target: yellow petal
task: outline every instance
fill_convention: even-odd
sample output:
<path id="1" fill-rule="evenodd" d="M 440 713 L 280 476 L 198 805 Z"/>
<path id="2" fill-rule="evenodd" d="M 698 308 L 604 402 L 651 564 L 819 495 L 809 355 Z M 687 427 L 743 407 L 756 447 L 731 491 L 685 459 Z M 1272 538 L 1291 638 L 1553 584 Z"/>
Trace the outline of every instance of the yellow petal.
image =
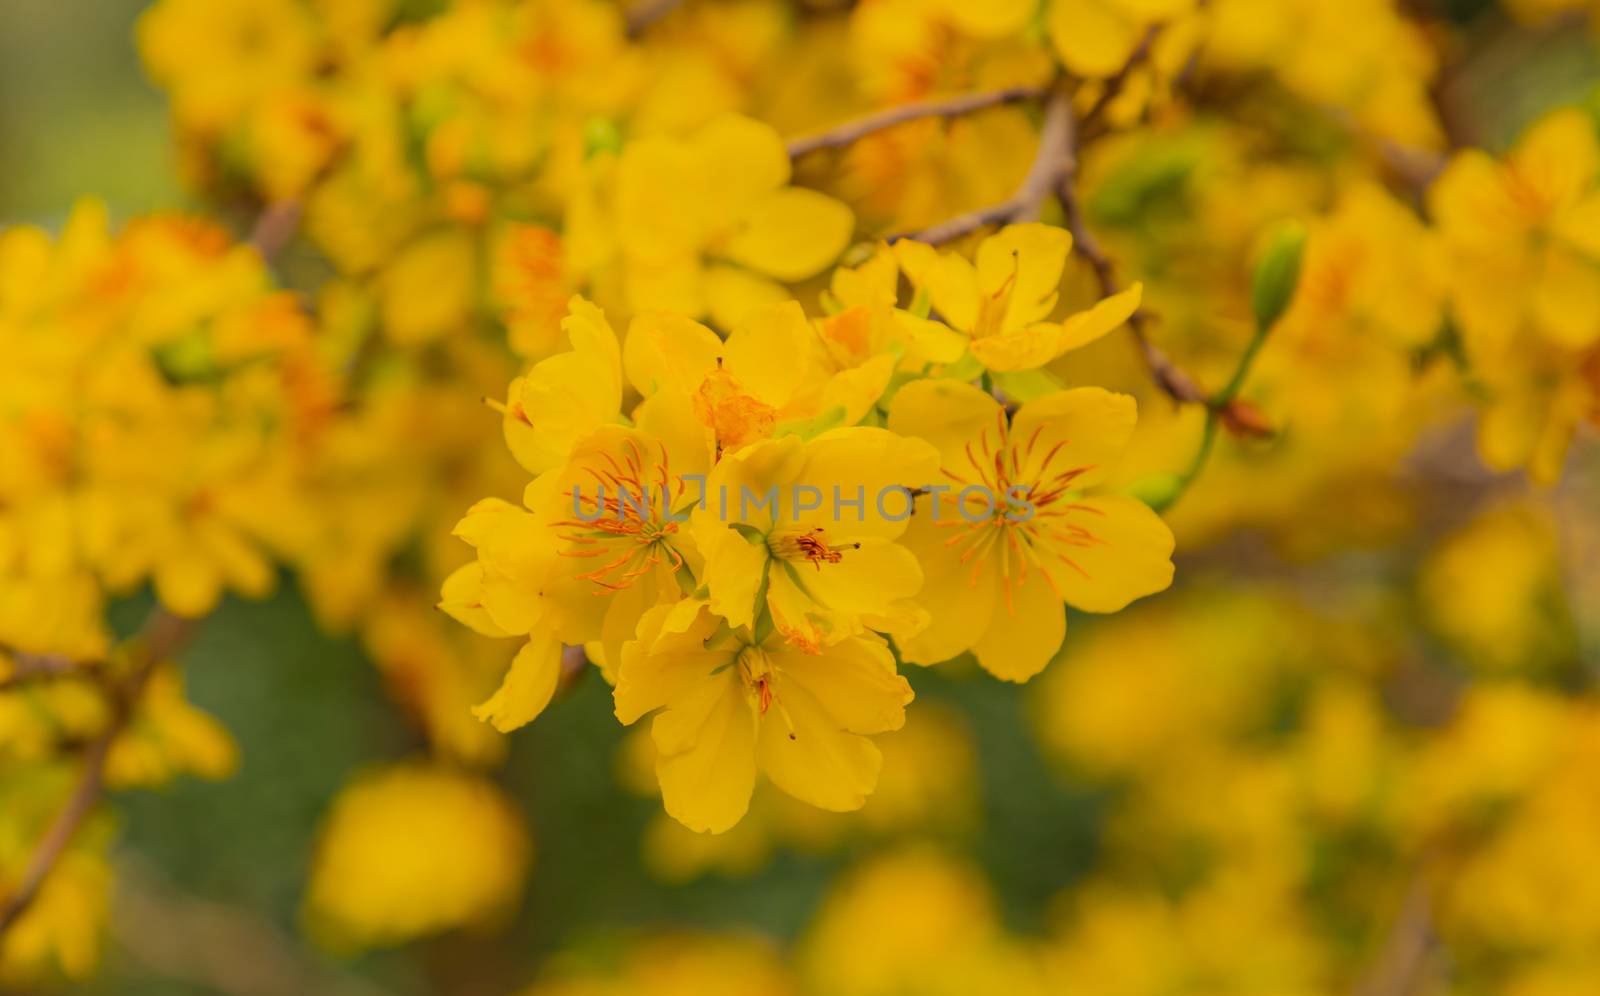
<path id="1" fill-rule="evenodd" d="M 722 342 L 713 331 L 700 323 L 674 313 L 655 311 L 637 315 L 630 324 L 622 348 L 622 363 L 629 382 L 641 396 L 648 397 L 663 389 L 686 392 L 695 389 L 710 370 L 715 368 L 722 352 Z"/>
<path id="2" fill-rule="evenodd" d="M 995 595 L 995 605 L 986 630 L 973 648 L 981 666 L 996 677 L 1006 681 L 1025 682 L 1044 669 L 1060 648 L 1065 636 L 1065 608 L 1044 574 L 1034 569 L 1015 580 L 998 584 Z"/>
<path id="3" fill-rule="evenodd" d="M 1051 38 L 1064 65 L 1079 76 L 1108 77 L 1116 73 L 1127 61 L 1139 42 L 1142 27 L 1135 20 L 1121 13 L 1114 4 L 1103 0 L 1050 0 L 1048 27 Z"/>
<path id="4" fill-rule="evenodd" d="M 503 422 L 506 440 L 518 462 L 536 475 L 564 461 L 574 444 L 600 426 L 617 420 L 621 403 L 621 356 L 616 336 L 599 309 L 580 297 L 574 297 L 562 325 L 572 343 L 573 350 L 539 361 L 526 376 L 513 382 Z"/>
<path id="5" fill-rule="evenodd" d="M 1467 150 L 1456 155 L 1428 191 L 1429 214 L 1435 219 L 1448 241 L 1476 250 L 1498 251 L 1506 239 L 1520 236 L 1528 221 L 1524 207 L 1512 197 L 1502 167 L 1481 150 Z"/>
<path id="6" fill-rule="evenodd" d="M 785 188 L 760 197 L 736 222 L 736 227 L 726 245 L 725 254 L 728 259 L 781 280 L 793 282 L 812 276 L 834 262 L 848 245 L 854 224 L 853 214 L 843 203 L 818 192 L 802 188 Z"/>
<path id="7" fill-rule="evenodd" d="M 179 548 L 166 551 L 155 567 L 154 582 L 157 595 L 163 606 L 176 615 L 188 618 L 197 618 L 205 615 L 214 608 L 222 593 L 222 580 L 217 568 L 195 549 Z"/>
<path id="8" fill-rule="evenodd" d="M 706 268 L 704 285 L 706 304 L 711 320 L 720 328 L 733 328 L 745 321 L 752 312 L 789 301 L 789 294 L 783 285 L 764 275 L 732 265 L 714 264 Z"/>
<path id="9" fill-rule="evenodd" d="M 905 362 L 909 369 L 915 369 L 926 363 L 947 364 L 957 362 L 968 347 L 968 337 L 937 321 L 919 318 L 903 311 L 896 311 L 894 315 L 896 336 L 906 345 Z"/>
<path id="10" fill-rule="evenodd" d="M 502 732 L 509 732 L 531 722 L 545 709 L 552 697 L 560 676 L 562 645 L 547 630 L 536 629 L 516 655 L 499 689 L 486 701 L 473 709 L 474 715 Z"/>
<path id="11" fill-rule="evenodd" d="M 841 721 L 811 691 L 792 681 L 783 683 L 778 690 L 779 704 L 769 711 L 761 725 L 759 747 L 762 771 L 781 789 L 804 802 L 831 811 L 849 811 L 860 808 L 876 784 L 882 763 L 881 753 L 869 739 L 843 730 Z"/>
<path id="12" fill-rule="evenodd" d="M 1136 284 L 1121 292 L 1099 302 L 1092 308 L 1076 314 L 1059 324 L 1040 324 L 997 335 L 973 339 L 969 348 L 974 356 L 993 372 L 1010 372 L 1035 369 L 1048 363 L 1069 351 L 1090 343 L 1120 326 L 1139 308 L 1143 285 Z"/>
<path id="13" fill-rule="evenodd" d="M 798 303 L 787 300 L 752 311 L 730 335 L 725 345 L 725 367 L 742 389 L 766 404 L 781 410 L 817 372 L 812 361 L 817 339 Z"/>
<path id="14" fill-rule="evenodd" d="M 896 365 L 894 356 L 885 354 L 873 357 L 861 366 L 837 372 L 824 386 L 818 408 L 825 412 L 837 407 L 844 411 L 843 425 L 852 425 L 862 420 L 886 391 L 895 371 Z"/>
<path id="15" fill-rule="evenodd" d="M 1556 234 L 1569 245 L 1593 260 L 1600 261 L 1600 192 L 1588 194 L 1555 219 Z"/>
<path id="16" fill-rule="evenodd" d="M 920 439 L 904 437 L 886 429 L 859 426 L 829 430 L 806 445 L 804 461 L 793 482 L 818 488 L 823 492 L 820 508 L 799 511 L 788 520 L 801 528 L 820 526 L 837 542 L 872 536 L 893 538 L 903 533 L 910 518 L 904 515 L 905 489 L 915 490 L 936 482 L 940 458 L 933 446 Z M 862 497 L 861 507 L 844 503 Z"/>
<path id="17" fill-rule="evenodd" d="M 639 621 L 635 638 L 622 647 L 617 672 L 617 682 L 613 691 L 615 714 L 619 722 L 630 725 L 646 714 L 668 706 L 708 679 L 726 657 L 705 648 L 704 642 L 716 628 L 717 620 L 700 605 L 684 602 L 677 606 L 659 605 L 647 611 Z"/>
<path id="18" fill-rule="evenodd" d="M 430 341 L 460 328 L 467 319 L 475 299 L 478 264 L 473 239 L 464 231 L 452 229 L 424 237 L 410 244 L 383 272 L 380 283 L 380 302 L 385 333 L 396 343 L 413 344 Z"/>
<path id="19" fill-rule="evenodd" d="M 790 506 L 789 485 L 795 481 L 805 455 L 803 442 L 792 435 L 758 442 L 731 454 L 725 454 L 707 481 L 705 503 L 691 514 L 690 529 L 699 537 L 715 533 L 730 522 L 748 522 L 764 533 L 769 530 L 778 514 L 789 515 Z M 768 501 L 768 494 L 777 496 L 775 501 Z"/>
<path id="20" fill-rule="evenodd" d="M 990 39 L 1001 39 L 1021 31 L 1031 17 L 1037 0 L 991 0 L 991 2 L 975 3 L 970 0 L 943 0 L 941 8 L 949 22 L 960 32 L 975 38 Z"/>
<path id="21" fill-rule="evenodd" d="M 874 637 L 848 639 L 831 647 L 821 654 L 810 654 L 789 650 L 774 651 L 771 655 L 772 663 L 779 671 L 779 696 L 795 685 L 803 687 L 825 708 L 837 728 L 858 734 L 879 734 L 901 729 L 905 720 L 905 708 L 914 698 L 913 690 L 907 681 L 896 672 L 893 656 L 882 641 Z"/>
<path id="22" fill-rule="evenodd" d="M 1171 585 L 1174 568 L 1170 558 L 1174 547 L 1173 533 L 1161 517 L 1139 500 L 1123 495 L 1103 495 L 1083 498 L 1074 503 L 1074 513 L 1064 520 L 1090 534 L 1084 542 L 1064 550 L 1064 559 L 1042 558 L 1038 565 L 1047 572 L 1056 589 L 1069 605 L 1085 611 L 1099 613 L 1118 611 L 1135 599 L 1164 590 Z"/>
<path id="23" fill-rule="evenodd" d="M 728 205 L 735 212 L 765 194 L 783 187 L 790 179 L 790 162 L 785 144 L 778 132 L 766 123 L 737 114 L 723 114 L 710 122 L 693 137 L 692 141 L 697 171 L 708 200 Z M 671 197 L 684 197 L 682 189 L 667 193 Z"/>
<path id="24" fill-rule="evenodd" d="M 482 605 L 483 566 L 475 561 L 462 566 L 447 577 L 443 584 L 439 608 L 456 620 L 485 636 L 496 637 L 506 637 L 514 634 L 497 625 Z"/>
<path id="25" fill-rule="evenodd" d="M 1593 122 L 1587 111 L 1567 107 L 1545 116 L 1527 132 L 1510 155 L 1510 163 L 1519 181 L 1536 194 L 1542 203 L 1558 207 L 1572 204 L 1591 187 L 1596 172 L 1600 170 L 1600 143 L 1597 139 Z"/>
<path id="26" fill-rule="evenodd" d="M 947 544 L 953 529 L 931 522 L 928 499 L 923 499 L 902 543 L 917 556 L 925 577 L 916 601 L 929 613 L 926 627 L 907 637 L 895 636 L 903 661 L 925 665 L 943 662 L 972 649 L 988 630 L 996 603 L 997 575 L 990 563 L 962 561 L 960 552 Z"/>
<path id="27" fill-rule="evenodd" d="M 711 680 L 705 681 L 655 718 L 651 732 L 660 753 L 656 767 L 664 808 L 674 818 L 696 832 L 721 833 L 738 823 L 747 810 L 756 775 L 756 722 L 734 668 L 730 668 Z"/>
<path id="28" fill-rule="evenodd" d="M 988 296 L 1009 289 L 1009 304 L 1002 327 L 1006 329 L 1018 328 L 1038 321 L 1047 316 L 1054 305 L 1063 270 L 1072 244 L 1072 237 L 1067 230 L 1054 226 L 1034 223 L 1008 225 L 979 244 L 975 259 L 981 294 Z"/>
<path id="29" fill-rule="evenodd" d="M 1071 482 L 1075 488 L 1090 487 L 1105 480 L 1118 464 L 1137 423 L 1137 402 L 1130 396 L 1095 387 L 1083 387 L 1054 392 L 1022 405 L 1012 420 L 1010 439 L 1025 455 L 1018 480 L 1041 483 L 1066 470 L 1082 470 Z"/>
<path id="30" fill-rule="evenodd" d="M 897 618 L 902 612 L 902 603 L 918 592 L 924 576 L 915 556 L 898 544 L 870 538 L 843 546 L 838 563 L 775 562 L 770 571 L 767 598 L 777 630 L 797 646 L 815 648 L 863 633 L 867 621 Z"/>
<path id="31" fill-rule="evenodd" d="M 1567 349 L 1578 350 L 1586 348 L 1600 338 L 1600 265 L 1562 249 L 1553 249 L 1545 254 L 1543 271 L 1532 289 L 1533 313 L 1546 338 L 1553 343 Z"/>
<path id="32" fill-rule="evenodd" d="M 752 543 L 743 535 L 731 528 L 722 528 L 710 534 L 711 538 L 705 546 L 705 565 L 701 580 L 708 587 L 711 609 L 725 618 L 731 627 L 753 627 L 757 606 L 757 596 L 766 574 L 767 553 L 766 546 Z"/>
<path id="33" fill-rule="evenodd" d="M 967 449 L 969 443 L 976 443 L 981 433 L 996 426 L 1001 407 L 994 398 L 973 385 L 949 379 L 929 379 L 911 382 L 900 388 L 894 396 L 887 423 L 891 432 L 929 442 L 939 453 L 941 462 L 945 468 L 968 467 Z"/>
<path id="34" fill-rule="evenodd" d="M 663 310 L 690 316 L 703 316 L 707 309 L 706 267 L 697 251 L 650 260 L 635 257 L 628 260 L 626 267 L 626 301 L 629 308 L 636 312 Z"/>
<path id="35" fill-rule="evenodd" d="M 940 253 L 932 247 L 909 239 L 902 239 L 894 244 L 895 255 L 912 286 L 927 292 L 933 309 L 952 327 L 969 332 L 978 320 L 980 293 L 978 271 L 972 263 L 954 253 Z"/>
<path id="36" fill-rule="evenodd" d="M 710 223 L 701 200 L 684 194 L 695 189 L 700 180 L 695 157 L 679 143 L 660 138 L 643 138 L 627 143 L 616 165 L 616 227 L 628 256 L 654 264 L 697 254 L 705 244 Z"/>

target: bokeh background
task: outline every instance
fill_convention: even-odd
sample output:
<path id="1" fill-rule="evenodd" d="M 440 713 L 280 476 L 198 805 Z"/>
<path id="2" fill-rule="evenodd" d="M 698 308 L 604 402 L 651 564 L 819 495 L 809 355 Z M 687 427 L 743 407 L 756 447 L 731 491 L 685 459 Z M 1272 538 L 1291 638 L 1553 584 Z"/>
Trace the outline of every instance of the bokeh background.
<path id="1" fill-rule="evenodd" d="M 1146 865 L 1154 880 L 1182 881 L 1206 860 L 1184 849 L 1207 835 L 1162 832 L 1209 816 L 1231 826 L 1207 847 L 1237 850 L 1241 876 L 1271 879 L 1273 856 L 1322 812 L 1343 806 L 1340 778 L 1360 751 L 1400 751 L 1364 727 L 1356 701 L 1379 697 L 1424 733 L 1447 722 L 1464 689 L 1481 680 L 1572 691 L 1592 683 L 1600 652 L 1600 469 L 1593 440 L 1581 441 L 1565 481 L 1551 493 L 1478 470 L 1465 425 L 1431 433 L 1415 457 L 1416 476 L 1394 486 L 1424 503 L 1415 531 L 1380 545 L 1289 556 L 1249 530 L 1180 561 L 1175 590 L 1101 624 L 1076 617 L 1061 660 L 1034 685 L 1012 686 L 960 667 L 912 674 L 920 703 L 938 703 L 957 747 L 937 765 L 952 781 L 945 819 L 921 829 L 838 833 L 772 818 L 770 850 L 736 871 L 695 869 L 691 849 L 661 841 L 659 800 L 630 788 L 630 750 L 604 687 L 592 674 L 538 722 L 512 737 L 500 780 L 527 818 L 535 848 L 525 896 L 511 922 L 491 933 L 454 933 L 390 951 L 333 954 L 306 940 L 301 913 L 320 822 L 352 773 L 406 756 L 420 746 L 356 641 L 325 636 L 288 579 L 264 602 L 225 601 L 186 654 L 189 697 L 237 738 L 239 771 L 224 782 L 187 781 L 118 799 L 115 862 L 119 874 L 107 959 L 98 979 L 70 987 L 81 993 L 507 993 L 556 964 L 613 958 L 635 936 L 661 930 L 750 932 L 782 945 L 817 944 L 819 911 L 847 874 L 881 860 L 910 862 L 881 917 L 917 919 L 944 872 L 993 896 L 994 922 L 1019 939 L 1043 934 L 1074 903 L 1102 910 L 1101 930 L 1127 941 L 1067 950 L 1090 980 L 1095 962 L 1146 958 L 1143 945 L 1214 945 L 1219 962 L 1258 944 L 1298 959 L 1292 919 L 1308 911 L 1340 920 L 1350 950 L 1380 953 L 1391 922 L 1405 915 L 1415 868 L 1377 843 L 1318 836 L 1330 862 L 1310 877 L 1320 902 L 1281 910 L 1248 886 L 1217 896 L 1216 923 L 1178 922 L 1203 912 L 1094 899 L 1092 870 L 1107 860 Z M 129 35 L 143 5 L 133 0 L 6 0 L 0 7 L 0 221 L 58 225 L 81 193 L 103 196 L 115 216 L 189 206 L 178 183 L 163 97 L 145 81 Z M 1453 0 L 1449 10 L 1482 50 L 1452 96 L 1476 140 L 1499 149 L 1542 109 L 1590 97 L 1600 79 L 1600 59 L 1587 28 L 1515 29 L 1480 2 Z M 1483 738 L 1437 763 L 1462 768 L 1540 730 L 1539 712 L 1510 703 Z M 1482 900 L 1524 914 L 1559 883 L 1513 867 L 1508 884 L 1483 871 Z M 1277 993 L 1270 973 L 1249 984 L 1219 971 L 1164 989 L 1085 985 L 1079 992 Z M 1600 843 L 1565 874 L 1588 877 L 1560 900 L 1600 911 Z M 115 610 L 130 632 L 151 603 L 135 598 Z M 1334 513 L 1350 495 L 1323 494 L 1311 519 Z M 1533 897 L 1496 897 L 1522 881 Z"/>

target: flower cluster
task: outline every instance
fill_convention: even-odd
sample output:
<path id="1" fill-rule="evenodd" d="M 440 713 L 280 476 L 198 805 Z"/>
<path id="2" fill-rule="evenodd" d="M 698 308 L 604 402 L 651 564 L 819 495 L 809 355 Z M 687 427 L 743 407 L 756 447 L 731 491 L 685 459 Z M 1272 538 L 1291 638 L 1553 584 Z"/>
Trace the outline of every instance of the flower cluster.
<path id="1" fill-rule="evenodd" d="M 1063 642 L 1068 606 L 1109 613 L 1170 584 L 1172 536 L 1158 516 L 1137 499 L 1103 489 L 1137 420 L 1133 398 L 1096 388 L 1051 389 L 1009 407 L 972 382 L 1031 370 L 1114 329 L 1137 307 L 1138 288 L 1052 321 L 1071 236 L 1037 224 L 1008 226 L 979 245 L 974 261 L 904 242 L 834 276 L 831 314 L 810 320 L 792 300 L 752 309 L 725 339 L 681 313 L 637 315 L 621 342 L 598 307 L 576 297 L 563 324 L 573 348 L 536 363 L 513 383 L 501 408 L 507 444 L 533 478 L 519 505 L 492 498 L 476 504 L 455 530 L 478 555 L 445 583 L 443 608 L 481 633 L 525 639 L 501 688 L 478 712 L 509 731 L 543 711 L 561 679 L 565 647 L 582 647 L 613 684 L 617 717 L 629 724 L 651 713 L 662 797 L 668 812 L 695 830 L 727 831 L 746 811 L 758 772 L 795 797 L 833 811 L 859 808 L 877 781 L 881 759 L 869 737 L 900 728 L 912 693 L 895 660 L 932 665 L 971 652 L 992 674 L 1020 682 L 1041 671 Z M 903 272 L 917 297 L 901 308 L 895 285 Z"/>

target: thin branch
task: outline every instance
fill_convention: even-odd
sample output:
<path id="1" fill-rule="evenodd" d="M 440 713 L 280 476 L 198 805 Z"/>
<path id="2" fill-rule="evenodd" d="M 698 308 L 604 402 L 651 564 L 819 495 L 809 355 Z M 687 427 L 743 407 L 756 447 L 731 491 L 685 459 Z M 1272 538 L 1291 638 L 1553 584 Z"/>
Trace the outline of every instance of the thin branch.
<path id="1" fill-rule="evenodd" d="M 681 0 L 644 0 L 632 7 L 627 16 L 627 33 L 630 38 L 637 38 L 657 22 L 669 14 L 680 5 Z"/>
<path id="2" fill-rule="evenodd" d="M 789 156 L 794 159 L 822 149 L 845 147 L 870 134 L 908 122 L 932 117 L 954 118 L 992 107 L 1036 99 L 1043 96 L 1049 89 L 1044 86 L 1016 86 L 997 90 L 904 104 L 867 115 L 812 135 L 791 140 L 788 144 Z"/>
<path id="3" fill-rule="evenodd" d="M 1089 264 L 1094 274 L 1102 297 L 1110 297 L 1120 292 L 1114 265 L 1087 226 L 1076 190 L 1076 155 L 1074 151 L 1071 167 L 1061 179 L 1058 190 L 1069 230 L 1073 237 L 1073 250 Z M 1142 308 L 1129 317 L 1128 325 L 1152 378 L 1158 387 L 1176 402 L 1209 405 L 1211 400 L 1192 375 L 1176 364 L 1149 338 L 1148 330 L 1151 314 Z"/>
<path id="4" fill-rule="evenodd" d="M 77 661 L 60 654 L 30 654 L 0 646 L 0 657 L 9 657 L 12 662 L 12 668 L 9 674 L 0 679 L 0 693 L 9 692 L 32 682 L 89 673 L 98 666 L 98 662 Z"/>
<path id="5" fill-rule="evenodd" d="M 302 206 L 297 199 L 272 202 L 264 208 L 253 225 L 247 240 L 250 245 L 254 246 L 265 260 L 271 261 L 286 247 L 298 228 L 303 211 Z"/>
<path id="6" fill-rule="evenodd" d="M 1373 965 L 1354 990 L 1356 996 L 1407 996 L 1416 991 L 1426 975 L 1430 959 L 1438 944 L 1432 924 L 1432 913 L 1425 874 L 1419 873 L 1409 886 L 1403 905 L 1384 942 Z"/>
<path id="7" fill-rule="evenodd" d="M 1104 82 L 1102 91 L 1088 111 L 1084 113 L 1081 124 L 1083 130 L 1088 131 L 1099 121 L 1122 91 L 1134 71 L 1149 60 L 1164 24 L 1155 24 L 1148 28 L 1121 68 Z"/>
<path id="8" fill-rule="evenodd" d="M 101 797 L 104 787 L 105 768 L 113 745 L 132 719 L 142 691 L 153 669 L 183 647 L 192 632 L 195 622 L 171 615 L 158 608 L 133 642 L 134 669 L 125 681 L 111 685 L 112 714 L 106 728 L 88 746 L 77 783 L 36 846 L 15 887 L 0 900 L 0 939 L 27 912 L 50 874 Z"/>
<path id="9" fill-rule="evenodd" d="M 919 231 L 890 237 L 890 242 L 905 238 L 932 244 L 940 244 L 962 237 L 987 226 L 1036 220 L 1044 202 L 1058 186 L 1061 178 L 1073 171 L 1074 124 L 1070 92 L 1058 86 L 1052 93 L 1046 107 L 1036 154 L 1030 169 L 1015 193 L 1004 201 L 964 213 Z"/>
<path id="10" fill-rule="evenodd" d="M 115 939 L 139 966 L 161 979 L 182 982 L 222 996 L 280 996 L 287 993 L 327 996 L 389 996 L 387 990 L 343 967 L 312 956 L 279 926 L 251 912 L 182 893 L 157 870 L 131 854 L 118 861 L 118 884 L 112 918 Z"/>

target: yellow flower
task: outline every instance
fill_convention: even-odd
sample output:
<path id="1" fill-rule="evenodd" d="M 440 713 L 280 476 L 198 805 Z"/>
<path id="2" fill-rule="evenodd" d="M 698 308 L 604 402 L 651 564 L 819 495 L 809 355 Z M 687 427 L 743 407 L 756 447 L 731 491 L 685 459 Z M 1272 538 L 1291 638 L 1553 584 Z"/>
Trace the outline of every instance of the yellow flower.
<path id="1" fill-rule="evenodd" d="M 316 54 L 314 25 L 304 5 L 294 0 L 163 0 L 141 15 L 137 32 L 140 50 L 152 76 L 174 93 L 176 114 L 186 126 L 202 129 L 219 129 L 253 108 L 261 98 L 288 88 L 310 75 Z"/>
<path id="2" fill-rule="evenodd" d="M 336 949 L 391 945 L 452 928 L 498 922 L 518 903 L 531 857 L 531 845 L 520 813 L 492 782 L 472 775 L 418 764 L 404 764 L 365 775 L 341 791 L 321 831 L 305 906 L 305 917 L 321 941 Z"/>
<path id="3" fill-rule="evenodd" d="M 1025 681 L 1043 669 L 1062 643 L 1066 625 L 1062 601 L 1089 612 L 1115 612 L 1133 600 L 1165 589 L 1171 583 L 1173 535 L 1159 516 L 1133 497 L 1094 490 L 1112 473 L 1136 421 L 1134 399 L 1092 387 L 1058 391 L 1025 404 L 1011 418 L 994 398 L 969 384 L 947 380 L 912 382 L 897 393 L 888 419 L 891 431 L 930 442 L 939 450 L 945 482 L 922 499 L 904 542 L 921 563 L 927 578 L 919 600 L 932 619 L 925 630 L 899 642 L 904 660 L 932 664 L 972 649 L 984 668 L 1006 680 Z"/>
<path id="4" fill-rule="evenodd" d="M 844 811 L 860 808 L 875 786 L 882 756 L 868 736 L 900 728 L 913 695 L 885 642 L 873 635 L 846 637 L 813 654 L 800 651 L 773 635 L 755 637 L 747 628 L 733 629 L 695 600 L 652 609 L 640 622 L 637 638 L 625 645 L 614 694 L 617 718 L 627 725 L 659 709 L 650 729 L 658 751 L 657 772 L 666 811 L 694 831 L 723 832 L 738 823 L 747 809 L 758 771 L 789 794 L 825 810 Z"/>
<path id="5" fill-rule="evenodd" d="M 1550 344 L 1576 351 L 1600 341 L 1600 190 L 1595 182 L 1600 169 L 1600 148 L 1591 119 L 1582 110 L 1571 109 L 1554 112 L 1535 125 L 1501 163 L 1478 149 L 1459 153 L 1429 191 L 1429 207 L 1452 258 L 1452 292 L 1457 315 L 1472 346 L 1490 362 L 1508 347 L 1522 322 L 1529 322 Z"/>
<path id="6" fill-rule="evenodd" d="M 1294 301 L 1273 335 L 1305 340 L 1326 334 L 1330 327 L 1340 336 L 1372 332 L 1380 343 L 1396 349 L 1419 349 L 1434 340 L 1441 329 L 1448 267 L 1438 241 L 1431 237 L 1415 214 L 1375 184 L 1362 183 L 1345 192 L 1333 213 L 1314 227 L 1307 242 Z"/>
<path id="7" fill-rule="evenodd" d="M 715 119 L 689 139 L 643 138 L 626 145 L 617 164 L 614 222 L 626 263 L 629 301 L 633 309 L 661 308 L 692 317 L 710 313 L 724 326 L 738 322 L 751 306 L 783 296 L 773 281 L 793 282 L 814 275 L 834 261 L 846 246 L 854 223 L 849 209 L 828 195 L 790 185 L 790 163 L 783 141 L 772 127 L 734 114 Z"/>
<path id="8" fill-rule="evenodd" d="M 459 569 L 445 582 L 441 608 L 485 635 L 527 637 L 498 692 L 475 711 L 504 732 L 535 719 L 552 697 L 561 671 L 561 646 L 596 643 L 601 664 L 614 668 L 624 641 L 631 639 L 640 616 L 657 603 L 679 599 L 700 559 L 683 524 L 697 495 L 683 478 L 697 469 L 692 462 L 675 466 L 666 445 L 638 429 L 614 426 L 599 429 L 575 448 L 568 462 L 529 484 L 522 509 L 496 498 L 478 502 L 458 526 L 455 533 L 477 549 L 477 560 Z"/>
<path id="9" fill-rule="evenodd" d="M 213 780 L 231 776 L 238 765 L 238 749 L 231 736 L 213 717 L 195 708 L 184 697 L 182 676 L 174 667 L 162 667 L 151 674 L 141 695 L 135 721 L 116 739 L 107 758 L 106 783 L 119 788 L 165 784 L 177 773 L 190 773 Z"/>
<path id="10" fill-rule="evenodd" d="M 901 267 L 914 286 L 927 292 L 934 310 L 946 324 L 968 335 L 970 353 L 988 369 L 1002 373 L 1039 368 L 1069 351 L 1085 345 L 1118 327 L 1138 309 L 1143 287 L 1137 284 L 1059 323 L 1046 320 L 1057 304 L 1059 285 L 1073 239 L 1066 230 L 1038 223 L 1009 225 L 980 243 L 973 262 L 953 253 L 939 253 L 930 246 L 910 240 L 897 241 L 895 248 Z"/>
<path id="11" fill-rule="evenodd" d="M 828 431 L 808 442 L 791 435 L 757 444 L 721 460 L 709 476 L 704 503 L 693 511 L 690 525 L 706 559 L 703 577 L 711 607 L 734 627 L 755 627 L 768 610 L 779 633 L 796 646 L 810 651 L 869 629 L 908 632 L 922 624 L 911 598 L 921 586 L 922 572 L 915 557 L 896 540 L 907 530 L 915 490 L 934 480 L 938 459 L 931 445 L 877 428 L 853 427 Z"/>
<path id="12" fill-rule="evenodd" d="M 830 891 L 804 939 L 798 960 L 812 991 L 837 996 L 888 996 L 909 992 L 924 996 L 999 996 L 1030 996 L 1063 989 L 1047 989 L 1037 958 L 1027 946 L 1005 934 L 990 886 L 976 868 L 925 845 L 899 848 L 850 870 Z"/>
<path id="13" fill-rule="evenodd" d="M 1499 471 L 1526 465 L 1535 481 L 1552 484 L 1560 475 L 1568 446 L 1579 424 L 1600 414 L 1600 255 L 1600 142 L 1586 113 L 1562 109 L 1536 124 L 1502 163 L 1475 149 L 1460 153 L 1429 191 L 1429 204 L 1450 257 L 1451 299 L 1467 359 L 1489 394 L 1477 437 L 1481 457 Z"/>
<path id="14" fill-rule="evenodd" d="M 1422 564 L 1418 585 L 1423 616 L 1465 662 L 1487 673 L 1504 672 L 1538 673 L 1576 656 L 1561 569 L 1562 553 L 1559 529 L 1547 510 L 1531 503 L 1491 506 L 1462 528 L 1447 536 Z"/>

